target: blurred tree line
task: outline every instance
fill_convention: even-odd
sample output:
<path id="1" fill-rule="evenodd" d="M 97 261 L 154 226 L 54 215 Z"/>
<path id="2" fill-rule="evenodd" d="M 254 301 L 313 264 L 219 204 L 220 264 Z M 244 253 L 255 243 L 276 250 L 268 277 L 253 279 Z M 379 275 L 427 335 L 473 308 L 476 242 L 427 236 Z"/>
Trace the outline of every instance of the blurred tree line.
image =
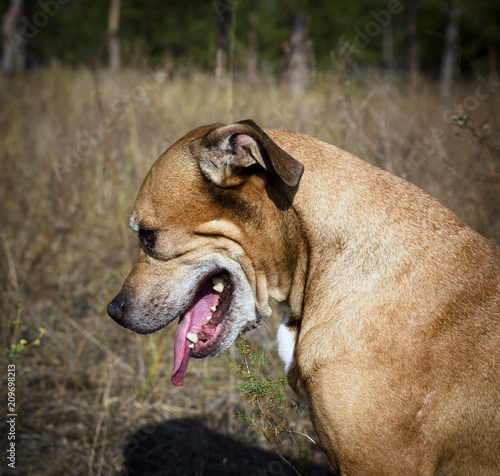
<path id="1" fill-rule="evenodd" d="M 145 61 L 157 63 L 168 62 L 175 66 L 186 66 L 219 71 L 246 71 L 250 76 L 257 73 L 288 74 L 290 81 L 297 81 L 299 91 L 310 74 L 340 68 L 382 67 L 397 74 L 406 73 L 411 82 L 417 73 L 440 79 L 446 89 L 456 71 L 464 75 L 476 74 L 478 70 L 497 71 L 496 59 L 500 46 L 500 2 L 496 0 L 360 0 L 356 1 L 282 0 L 127 0 L 2 0 L 4 41 L 2 67 L 7 76 L 16 68 L 40 66 L 54 58 L 71 65 L 92 64 L 109 65 L 115 69 L 121 66 L 133 66 Z"/>

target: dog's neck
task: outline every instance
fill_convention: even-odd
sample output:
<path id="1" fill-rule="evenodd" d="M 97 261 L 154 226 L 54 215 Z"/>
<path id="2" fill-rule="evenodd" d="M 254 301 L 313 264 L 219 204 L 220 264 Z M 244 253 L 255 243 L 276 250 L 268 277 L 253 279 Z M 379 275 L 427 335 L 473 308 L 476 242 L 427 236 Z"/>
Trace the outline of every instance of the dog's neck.
<path id="1" fill-rule="evenodd" d="M 298 263 L 307 263 L 307 278 L 303 269 L 293 270 L 296 275 L 296 292 L 291 291 L 289 302 L 292 318 L 297 320 L 297 315 L 307 302 L 308 289 L 322 289 L 326 295 L 320 298 L 315 294 L 315 302 L 323 302 L 333 306 L 341 302 L 345 305 L 359 298 L 360 293 L 364 293 L 404 272 L 408 275 L 409 268 L 423 266 L 425 261 L 428 266 L 435 266 L 427 248 L 437 241 L 442 241 L 441 246 L 461 246 L 459 235 L 465 225 L 453 213 L 417 187 L 402 180 L 332 146 L 322 145 L 332 152 L 323 160 L 308 164 L 308 155 L 294 155 L 305 165 L 305 171 L 292 203 L 292 207 L 302 230 L 301 236 L 308 236 L 308 242 L 303 245 L 308 257 Z M 328 286 L 320 285 L 327 280 Z M 441 228 L 447 231 L 441 234 Z"/>

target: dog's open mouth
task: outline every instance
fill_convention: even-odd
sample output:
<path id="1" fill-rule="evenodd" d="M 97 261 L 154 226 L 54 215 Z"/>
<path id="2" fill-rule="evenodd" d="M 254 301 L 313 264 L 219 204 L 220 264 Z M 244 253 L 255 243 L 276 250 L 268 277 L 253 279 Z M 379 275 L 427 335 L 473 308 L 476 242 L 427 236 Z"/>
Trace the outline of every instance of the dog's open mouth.
<path id="1" fill-rule="evenodd" d="M 171 380 L 175 386 L 181 386 L 187 370 L 190 357 L 205 357 L 211 354 L 217 347 L 220 335 L 226 323 L 226 316 L 230 306 L 232 290 L 231 282 L 228 273 L 224 273 L 208 278 L 201 283 L 191 304 L 185 313 L 180 318 L 175 337 L 174 352 L 174 367 Z"/>

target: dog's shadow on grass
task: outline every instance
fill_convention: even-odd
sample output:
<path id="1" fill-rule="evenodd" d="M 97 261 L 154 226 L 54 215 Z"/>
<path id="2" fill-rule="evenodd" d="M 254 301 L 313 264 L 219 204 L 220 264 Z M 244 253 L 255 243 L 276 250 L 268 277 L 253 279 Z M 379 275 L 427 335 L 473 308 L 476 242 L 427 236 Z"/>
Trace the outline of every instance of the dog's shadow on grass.
<path id="1" fill-rule="evenodd" d="M 147 425 L 139 429 L 129 439 L 124 451 L 123 470 L 119 476 L 159 476 L 163 475 L 182 476 L 281 476 L 298 475 L 295 471 L 289 466 L 273 451 L 267 451 L 255 446 L 240 442 L 210 429 L 201 421 L 193 419 L 175 419 L 156 425 Z M 290 461 L 301 475 L 334 476 L 332 469 L 328 464 L 314 464 L 296 461 Z"/>

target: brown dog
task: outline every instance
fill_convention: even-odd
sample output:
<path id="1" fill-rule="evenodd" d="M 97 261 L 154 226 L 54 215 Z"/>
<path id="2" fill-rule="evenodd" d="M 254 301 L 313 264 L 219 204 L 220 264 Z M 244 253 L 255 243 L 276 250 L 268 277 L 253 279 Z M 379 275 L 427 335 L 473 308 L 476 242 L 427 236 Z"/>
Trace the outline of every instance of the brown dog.
<path id="1" fill-rule="evenodd" d="M 116 298 L 109 304 L 108 313 L 120 324 L 139 333 L 155 332 L 180 316 L 175 341 L 173 383 L 181 386 L 191 357 L 213 356 L 227 349 L 250 321 L 269 318 L 277 302 L 285 316 L 278 332 L 278 347 L 287 370 L 290 385 L 308 406 L 318 436 L 336 470 L 342 475 L 500 475 L 500 248 L 468 228 L 457 216 L 417 187 L 322 141 L 290 131 L 263 130 L 250 120 L 230 125 L 215 124 L 194 130 L 166 151 L 152 167 L 139 193 L 130 223 L 142 243 L 138 260 Z"/>

